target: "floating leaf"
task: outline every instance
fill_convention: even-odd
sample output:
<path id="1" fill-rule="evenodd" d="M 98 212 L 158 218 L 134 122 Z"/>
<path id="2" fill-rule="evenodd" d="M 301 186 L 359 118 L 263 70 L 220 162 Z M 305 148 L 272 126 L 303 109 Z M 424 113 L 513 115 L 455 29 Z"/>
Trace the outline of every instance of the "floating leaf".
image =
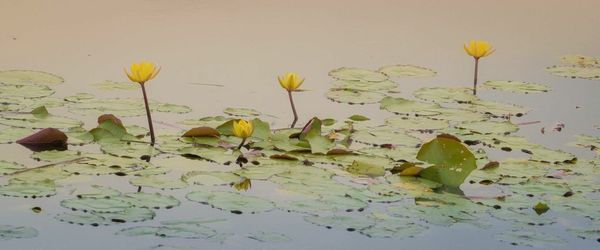
<path id="1" fill-rule="evenodd" d="M 132 90 L 139 89 L 140 87 L 133 83 L 127 82 L 118 82 L 107 80 L 101 82 L 92 84 L 94 87 L 100 90 Z"/>
<path id="2" fill-rule="evenodd" d="M 373 177 L 382 176 L 385 174 L 385 167 L 376 165 L 366 162 L 354 161 L 351 165 L 346 168 L 346 171 L 357 175 Z"/>
<path id="3" fill-rule="evenodd" d="M 353 231 L 360 230 L 373 226 L 375 224 L 373 221 L 362 218 L 356 218 L 348 216 L 339 216 L 335 215 L 331 216 L 320 216 L 313 215 L 309 216 L 305 216 L 304 220 L 311 223 L 329 228 L 337 228 L 344 229 L 349 231 Z"/>
<path id="4" fill-rule="evenodd" d="M 189 200 L 206 204 L 208 204 L 216 208 L 238 214 L 245 213 L 255 213 L 268 211 L 274 208 L 274 203 L 270 201 L 261 198 L 243 195 L 236 193 L 219 191 L 208 193 L 200 191 L 196 191 L 187 194 L 186 196 Z"/>
<path id="5" fill-rule="evenodd" d="M 2 160 L 0 160 L 0 176 L 5 175 L 11 174 L 21 170 L 25 169 L 25 166 L 15 162 L 10 162 Z"/>
<path id="6" fill-rule="evenodd" d="M 262 114 L 258 111 L 253 109 L 245 108 L 227 108 L 223 110 L 224 113 L 229 115 L 241 117 L 252 117 L 259 116 Z"/>
<path id="7" fill-rule="evenodd" d="M 91 115 L 96 116 L 109 113 L 120 116 L 128 117 L 129 116 L 142 116 L 146 115 L 144 104 L 142 100 L 138 99 L 122 99 L 118 98 L 108 99 L 96 99 L 87 99 L 73 100 L 74 102 L 69 105 L 69 112 L 84 115 Z M 186 106 L 164 103 L 154 101 L 150 101 L 149 105 L 151 110 L 157 112 L 164 112 L 181 114 L 191 112 L 190 108 Z"/>
<path id="8" fill-rule="evenodd" d="M 510 115 L 515 116 L 521 116 L 529 112 L 529 109 L 516 105 L 512 104 L 496 102 L 488 101 L 474 101 L 469 104 L 462 104 L 461 108 L 494 116 L 499 117 L 506 117 Z"/>
<path id="9" fill-rule="evenodd" d="M 437 115 L 440 113 L 435 110 L 441 107 L 437 104 L 414 101 L 402 98 L 386 97 L 380 100 L 380 108 L 396 114 L 404 114 L 409 115 L 409 114 L 429 116 L 427 115 Z"/>
<path id="10" fill-rule="evenodd" d="M 129 193 L 125 194 L 120 199 L 136 207 L 159 209 L 164 208 L 169 209 L 180 205 L 180 201 L 174 197 L 170 195 L 163 195 L 159 193 L 151 193 L 137 192 L 135 193 Z"/>
<path id="11" fill-rule="evenodd" d="M 12 98 L 37 98 L 49 96 L 53 94 L 55 91 L 46 86 L 38 85 L 6 85 L 0 84 L 0 97 L 5 98 L 9 97 Z M 0 70 L 0 78 L 2 72 Z"/>
<path id="12" fill-rule="evenodd" d="M 141 176 L 143 177 L 138 177 L 130 179 L 130 183 L 135 186 L 141 186 L 154 188 L 165 189 L 178 189 L 187 187 L 187 183 L 183 182 L 182 180 L 169 178 L 158 176 Z"/>
<path id="13" fill-rule="evenodd" d="M 285 235 L 280 233 L 270 232 L 259 232 L 255 233 L 252 233 L 246 237 L 260 242 L 267 243 L 278 243 L 287 242 L 291 241 L 291 239 Z"/>
<path id="14" fill-rule="evenodd" d="M 555 247 L 561 246 L 565 244 L 564 240 L 558 237 L 544 233 L 523 229 L 518 229 L 504 232 L 494 235 L 494 238 L 499 241 L 509 243 L 513 245 L 525 246 L 534 247 L 544 248 Z"/>
<path id="15" fill-rule="evenodd" d="M 59 84 L 64 82 L 63 78 L 53 74 L 45 72 L 40 71 L 24 70 L 8 70 L 4 71 L 0 71 L 0 83 L 8 84 L 13 85 L 35 85 L 39 84 L 46 85 L 52 85 Z"/>
<path id="16" fill-rule="evenodd" d="M 524 82 L 520 81 L 512 81 L 487 81 L 482 84 L 483 87 L 497 90 L 501 90 L 506 91 L 518 93 L 533 93 L 548 92 L 551 90 L 548 86 L 541 84 Z"/>
<path id="17" fill-rule="evenodd" d="M 386 80 L 389 78 L 385 74 L 378 72 L 370 70 L 357 68 L 349 68 L 343 67 L 341 68 L 335 69 L 329 72 L 329 76 L 341 80 L 359 81 L 372 82 L 381 82 Z"/>
<path id="18" fill-rule="evenodd" d="M 227 185 L 231 185 L 241 180 L 242 178 L 235 174 L 227 172 L 220 172 L 194 171 L 186 174 L 182 176 L 182 180 L 190 184 L 208 186 Z"/>
<path id="19" fill-rule="evenodd" d="M 67 145 L 67 138 L 66 134 L 57 129 L 51 128 L 47 128 L 39 131 L 33 134 L 23 138 L 16 141 L 17 143 L 26 147 L 34 151 L 41 151 L 55 149 L 66 149 Z"/>
<path id="20" fill-rule="evenodd" d="M 4 225 L 0 225 L 0 240 L 21 239 L 33 238 L 38 236 L 38 231 L 32 227 L 16 226 Z"/>
<path id="21" fill-rule="evenodd" d="M 600 58 L 596 57 L 581 55 L 566 55 L 560 58 L 562 63 L 569 64 L 583 67 L 588 66 L 598 66 L 600 63 Z"/>
<path id="22" fill-rule="evenodd" d="M 476 96 L 472 94 L 472 88 L 457 88 L 435 87 L 429 88 L 421 88 L 413 92 L 414 96 L 421 99 L 431 101 L 438 103 L 450 103 L 454 102 L 463 103 L 468 103 L 479 100 Z"/>
<path id="23" fill-rule="evenodd" d="M 183 137 L 219 137 L 220 133 L 215 129 L 210 127 L 196 127 L 189 130 L 183 134 Z"/>
<path id="24" fill-rule="evenodd" d="M 427 68 L 419 66 L 411 65 L 388 65 L 390 66 L 385 66 L 379 69 L 379 71 L 391 77 L 432 77 L 437 74 L 434 70 Z"/>
<path id="25" fill-rule="evenodd" d="M 386 118 L 385 123 L 393 127 L 406 130 L 437 130 L 446 128 L 450 127 L 448 121 L 442 120 L 433 120 L 426 117 L 415 117 L 397 116 Z"/>
<path id="26" fill-rule="evenodd" d="M 571 78 L 579 78 L 592 80 L 596 80 L 600 79 L 600 67 L 592 67 L 588 66 L 584 67 L 576 66 L 552 66 L 546 68 L 546 71 L 553 75 Z"/>
<path id="27" fill-rule="evenodd" d="M 457 187 L 461 185 L 469 174 L 475 169 L 477 168 L 474 155 L 461 143 L 455 140 L 442 137 L 438 137 L 423 145 L 416 158 L 434 165 L 425 169 L 420 172 L 420 176 L 423 178 L 441 183 L 448 186 Z"/>
<path id="28" fill-rule="evenodd" d="M 366 130 L 362 130 L 355 132 L 352 136 L 353 140 L 363 143 L 373 145 L 394 145 L 415 146 L 421 143 L 420 139 L 407 135 L 404 131 L 388 127 L 377 127 Z"/>
<path id="29" fill-rule="evenodd" d="M 56 116 L 51 114 L 23 113 L 18 114 L 7 114 L 0 117 L 0 123 L 8 126 L 24 128 L 38 128 L 36 129 L 50 128 L 63 129 L 75 127 L 79 127 L 83 125 L 80 121 L 64 117 Z"/>
<path id="30" fill-rule="evenodd" d="M 327 98 L 333 101 L 341 103 L 354 104 L 367 104 L 376 103 L 386 95 L 376 92 L 358 91 L 354 90 L 340 89 L 332 89 L 327 92 L 326 95 Z"/>
<path id="31" fill-rule="evenodd" d="M 398 85 L 397 83 L 389 80 L 386 80 L 378 82 L 374 82 L 358 80 L 337 80 L 332 82 L 331 89 L 341 89 L 359 91 L 384 91 L 391 90 L 397 87 Z"/>
<path id="32" fill-rule="evenodd" d="M 458 128 L 465 129 L 474 132 L 482 134 L 507 134 L 515 132 L 519 130 L 518 126 L 509 121 L 495 122 L 497 121 L 480 121 L 476 122 L 464 122 L 455 126 Z"/>

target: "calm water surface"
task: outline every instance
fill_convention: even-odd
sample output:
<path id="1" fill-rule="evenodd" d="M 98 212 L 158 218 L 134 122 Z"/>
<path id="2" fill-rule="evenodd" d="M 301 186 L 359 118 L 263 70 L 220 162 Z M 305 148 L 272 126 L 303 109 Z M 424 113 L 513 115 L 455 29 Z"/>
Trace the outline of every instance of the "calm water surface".
<path id="1" fill-rule="evenodd" d="M 534 111 L 515 122 L 541 121 L 535 125 L 523 126 L 518 134 L 527 136 L 531 141 L 577 154 L 582 157 L 593 157 L 592 153 L 565 146 L 577 134 L 599 135 L 593 125 L 600 124 L 600 82 L 561 78 L 549 75 L 543 68 L 560 63 L 559 57 L 568 54 L 599 55 L 600 2 L 592 0 L 468 1 L 289 1 L 285 0 L 227 1 L 181 0 L 84 1 L 1 0 L 0 5 L 0 69 L 31 69 L 47 71 L 63 76 L 67 81 L 56 89 L 59 97 L 88 91 L 102 97 L 140 97 L 137 91 L 99 92 L 89 85 L 104 80 L 126 81 L 122 68 L 143 58 L 162 66 L 162 73 L 147 86 L 150 96 L 156 100 L 191 106 L 195 111 L 182 116 L 155 114 L 155 120 L 172 124 L 180 120 L 219 114 L 226 107 L 246 107 L 256 109 L 270 115 L 275 127 L 285 127 L 291 118 L 286 96 L 274 78 L 286 71 L 295 71 L 306 77 L 305 88 L 310 91 L 295 94 L 302 124 L 312 116 L 342 118 L 355 114 L 363 114 L 380 121 L 391 115 L 375 105 L 353 106 L 331 102 L 323 97 L 331 81 L 327 73 L 332 69 L 344 66 L 375 69 L 388 64 L 412 64 L 426 66 L 439 72 L 435 78 L 411 79 L 401 82 L 400 89 L 405 95 L 423 86 L 471 86 L 472 58 L 466 57 L 461 45 L 471 39 L 484 39 L 492 42 L 497 52 L 481 61 L 481 80 L 517 80 L 545 83 L 554 89 L 548 94 L 520 95 L 482 90 L 481 99 L 507 101 L 529 107 Z M 464 223 L 448 227 L 432 227 L 418 237 L 404 240 L 373 239 L 340 230 L 330 230 L 304 222 L 302 216 L 279 211 L 250 215 L 235 216 L 197 203 L 185 202 L 174 210 L 158 211 L 155 220 L 134 225 L 154 225 L 163 220 L 202 217 L 228 218 L 227 229 L 237 234 L 222 244 L 206 241 L 112 236 L 115 231 L 132 225 L 101 227 L 73 226 L 54 219 L 53 215 L 63 211 L 58 202 L 71 196 L 67 191 L 49 199 L 1 198 L 0 224 L 34 226 L 41 234 L 33 239 L 0 241 L 1 249 L 146 249 L 160 244 L 186 246 L 196 249 L 224 248 L 229 249 L 484 249 L 516 248 L 493 239 L 492 235 L 508 228 L 502 221 L 486 232 Z M 265 245 L 242 236 L 256 229 L 285 233 L 294 240 L 290 243 Z M 0 159 L 35 164 L 28 150 L 16 145 L 0 145 Z M 566 235 L 570 249 L 595 249 L 599 243 Z M 94 179 L 97 183 L 132 189 L 125 179 L 108 176 Z M 539 129 L 561 121 L 567 126 L 563 132 L 541 135 Z M 271 192 L 272 184 L 257 183 L 249 193 Z M 145 126 L 145 118 L 127 118 L 127 123 Z M 35 206 L 44 207 L 43 214 L 32 214 L 29 208 Z M 186 191 L 167 191 L 183 201 Z M 157 123 L 158 129 L 173 129 Z M 87 127 L 93 126 L 94 119 L 89 119 Z"/>

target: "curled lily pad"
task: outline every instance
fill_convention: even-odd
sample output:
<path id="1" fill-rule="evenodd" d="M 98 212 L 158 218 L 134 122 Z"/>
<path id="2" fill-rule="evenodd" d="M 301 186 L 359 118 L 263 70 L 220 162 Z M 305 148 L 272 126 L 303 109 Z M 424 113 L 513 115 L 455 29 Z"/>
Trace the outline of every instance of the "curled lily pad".
<path id="1" fill-rule="evenodd" d="M 438 182 L 445 185 L 456 187 L 460 186 L 471 172 L 477 167 L 474 155 L 461 143 L 453 139 L 439 137 L 423 145 L 416 158 L 418 159 L 435 165 L 425 169 L 420 172 L 420 176 L 423 178 Z"/>
<path id="2" fill-rule="evenodd" d="M 337 80 L 331 83 L 331 89 L 342 89 L 360 91 L 385 91 L 393 89 L 399 85 L 397 83 L 389 80 L 386 80 L 378 82 L 374 82 L 355 80 Z"/>
<path id="3" fill-rule="evenodd" d="M 454 102 L 463 103 L 469 103 L 480 99 L 471 93 L 472 90 L 469 88 L 456 88 L 434 87 L 430 88 L 421 88 L 413 92 L 414 96 L 420 99 L 431 101 L 438 103 L 450 103 Z"/>
<path id="4" fill-rule="evenodd" d="M 55 91 L 46 86 L 38 85 L 4 85 L 0 84 L 0 97 L 4 98 L 8 97 L 15 98 L 15 97 L 20 98 L 37 98 L 49 96 L 53 94 Z"/>
<path id="5" fill-rule="evenodd" d="M 385 66 L 379 69 L 379 71 L 391 77 L 432 77 L 437 74 L 434 70 L 427 68 L 419 66 L 411 65 L 388 65 L 390 66 Z"/>
<path id="6" fill-rule="evenodd" d="M 62 77 L 49 73 L 40 71 L 24 70 L 7 70 L 5 71 L 0 71 L 0 83 L 8 84 L 13 85 L 35 85 L 39 84 L 44 85 L 53 85 L 62 83 L 65 81 Z"/>
<path id="7" fill-rule="evenodd" d="M 236 193 L 219 191 L 217 192 L 206 193 L 206 192 L 197 191 L 186 194 L 186 196 L 189 200 L 202 203 L 207 204 L 219 209 L 228 211 L 239 214 L 244 213 L 254 213 L 263 212 L 271 210 L 275 207 L 273 202 L 261 198 L 243 195 Z"/>
<path id="8" fill-rule="evenodd" d="M 551 90 L 548 86 L 541 84 L 535 83 L 531 83 L 519 81 L 512 81 L 487 81 L 482 84 L 483 87 L 497 90 L 501 90 L 506 91 L 518 93 L 534 93 L 547 92 Z"/>
<path id="9" fill-rule="evenodd" d="M 333 101 L 341 103 L 354 104 L 368 104 L 375 103 L 382 99 L 386 95 L 376 92 L 358 91 L 354 90 L 344 89 L 335 89 L 327 91 L 326 95 L 327 98 Z"/>
<path id="10" fill-rule="evenodd" d="M 436 115 L 440 113 L 435 110 L 441 107 L 437 104 L 433 103 L 428 103 L 415 101 L 402 98 L 386 97 L 380 100 L 380 108 L 396 114 L 404 114 L 408 115 L 410 114 L 427 116 L 430 115 Z"/>
<path id="11" fill-rule="evenodd" d="M 553 66 L 546 68 L 546 71 L 553 75 L 571 78 L 580 78 L 585 79 L 596 80 L 600 79 L 600 67 L 595 67 L 587 66 L 583 67 L 579 66 Z"/>
<path id="12" fill-rule="evenodd" d="M 21 239 L 33 238 L 38 236 L 38 232 L 35 228 L 29 227 L 20 226 L 0 225 L 0 240 Z"/>
<path id="13" fill-rule="evenodd" d="M 329 72 L 329 76 L 337 79 L 344 80 L 356 81 L 377 82 L 381 82 L 386 80 L 389 78 L 385 74 L 375 71 L 365 69 L 355 68 L 351 68 L 344 67 L 336 69 Z"/>

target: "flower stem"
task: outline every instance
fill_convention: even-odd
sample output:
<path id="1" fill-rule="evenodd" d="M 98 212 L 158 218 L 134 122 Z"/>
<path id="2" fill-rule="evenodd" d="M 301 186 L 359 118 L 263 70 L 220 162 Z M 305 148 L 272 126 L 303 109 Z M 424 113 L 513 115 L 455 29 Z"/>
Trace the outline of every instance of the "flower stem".
<path id="1" fill-rule="evenodd" d="M 241 149 L 241 148 L 244 144 L 245 143 L 247 138 L 243 138 L 241 142 L 237 148 L 238 150 Z"/>
<path id="2" fill-rule="evenodd" d="M 477 94 L 477 90 L 478 72 L 478 66 L 479 58 L 475 58 L 475 65 L 474 76 L 474 80 L 473 95 L 475 95 Z"/>
<path id="3" fill-rule="evenodd" d="M 291 128 L 294 128 L 296 123 L 298 119 L 297 111 L 296 110 L 293 100 L 292 95 L 292 91 L 288 91 L 288 95 L 292 109 L 294 117 L 294 119 L 291 125 Z"/>
<path id="4" fill-rule="evenodd" d="M 142 83 L 140 84 L 142 89 L 144 100 L 147 116 L 149 127 L 151 139 L 151 146 L 154 146 L 155 142 L 155 138 L 153 126 L 150 109 L 149 106 L 146 92 L 145 88 L 144 83 Z"/>

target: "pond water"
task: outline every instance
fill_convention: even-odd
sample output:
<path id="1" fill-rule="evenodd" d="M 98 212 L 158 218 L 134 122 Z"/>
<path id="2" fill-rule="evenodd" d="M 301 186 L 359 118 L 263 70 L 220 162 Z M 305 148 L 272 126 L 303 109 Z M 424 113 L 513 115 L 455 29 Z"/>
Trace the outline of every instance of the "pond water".
<path id="1" fill-rule="evenodd" d="M 568 55 L 600 56 L 598 2 L 546 0 L 518 1 L 383 1 L 212 1 L 190 0 L 77 1 L 6 0 L 0 1 L 0 93 L 3 104 L 0 114 L 0 202 L 0 249 L 385 249 L 402 247 L 412 249 L 531 249 L 596 249 L 600 243 L 599 152 L 591 150 L 600 145 L 600 92 L 598 58 L 561 57 Z M 249 139 L 264 154 L 242 168 L 235 164 L 238 151 L 222 149 L 223 144 L 237 144 L 240 140 L 223 134 L 218 145 L 215 140 L 178 138 L 187 130 L 202 125 L 216 126 L 227 121 L 200 122 L 199 118 L 245 113 L 244 107 L 259 112 L 245 119 L 259 118 L 275 130 L 289 126 L 292 118 L 287 95 L 275 78 L 287 71 L 296 71 L 304 78 L 303 91 L 293 93 L 301 127 L 313 117 L 336 119 L 337 123 L 322 128 L 322 136 L 337 128 L 336 147 L 342 147 L 344 135 L 353 138 L 350 150 L 361 155 L 325 156 L 316 151 L 317 143 L 259 138 Z M 463 193 L 420 177 L 401 177 L 391 173 L 405 161 L 424 163 L 416 156 L 420 146 L 442 133 L 453 134 L 464 142 L 481 141 L 468 147 L 477 159 L 477 166 L 460 187 Z M 161 73 L 146 85 L 153 107 L 166 112 L 152 112 L 158 137 L 155 150 L 140 142 L 128 144 L 107 140 L 96 142 L 88 131 L 96 127 L 98 114 L 115 113 L 134 135 L 145 134 L 147 125 L 138 84 L 129 83 L 122 69 L 143 58 L 160 65 Z M 36 153 L 13 142 L 44 127 L 83 128 L 69 133 L 69 151 Z M 490 41 L 497 52 L 480 60 L 478 99 L 468 95 L 472 84 L 473 58 L 466 55 L 461 45 L 474 38 Z M 506 91 L 485 88 L 483 82 L 508 80 L 538 83 L 551 89 L 547 92 L 518 93 L 520 89 L 540 86 L 523 84 Z M 379 68 L 390 65 L 417 65 L 402 68 L 401 75 L 378 73 Z M 352 122 L 354 133 L 348 134 L 346 119 L 357 114 L 371 119 Z M 30 115 L 30 111 L 44 104 L 52 118 Z M 251 187 L 245 191 L 228 185 L 244 186 L 243 176 L 251 180 Z M 289 130 L 276 130 L 271 137 L 287 138 Z M 299 159 L 295 161 L 268 158 L 281 154 Z M 16 69 L 48 72 L 56 75 L 8 71 Z M 500 161 L 500 167 L 482 170 L 491 161 Z M 149 164 L 138 158 L 153 154 Z M 404 98 L 412 100 L 411 105 L 400 105 Z M 461 174 L 450 174 L 450 180 L 460 179 Z M 28 169 L 56 163 L 37 171 Z M 350 106 L 349 101 L 370 103 Z M 341 67 L 371 70 L 357 72 Z M 31 199 L 32 194 L 50 197 Z M 362 81 L 333 82 L 358 78 Z M 484 101 L 516 104 L 507 106 Z M 150 141 L 147 135 L 135 140 Z M 44 79 L 32 82 L 33 75 Z"/>

